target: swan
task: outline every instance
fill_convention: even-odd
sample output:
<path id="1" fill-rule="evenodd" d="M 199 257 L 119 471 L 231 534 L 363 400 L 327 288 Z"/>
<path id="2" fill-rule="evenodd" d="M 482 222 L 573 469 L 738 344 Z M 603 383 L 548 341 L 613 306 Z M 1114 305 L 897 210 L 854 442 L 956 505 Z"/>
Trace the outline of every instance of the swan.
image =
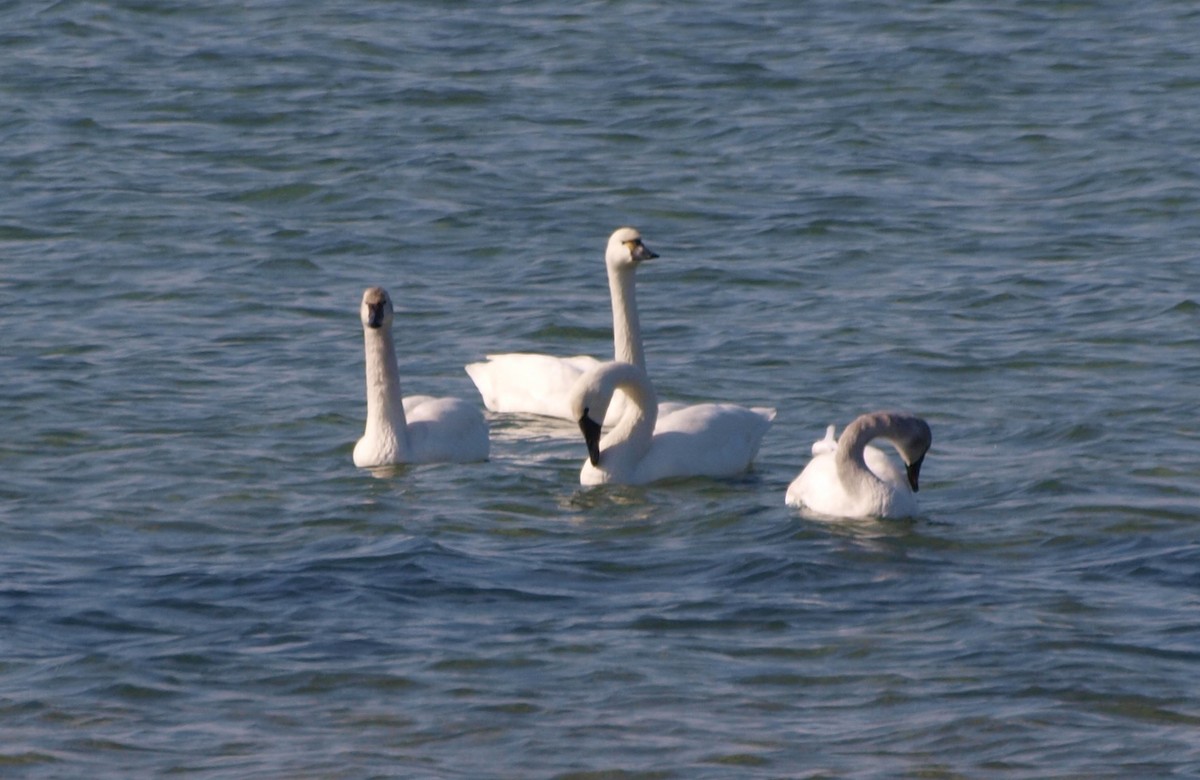
<path id="1" fill-rule="evenodd" d="M 361 319 L 364 327 L 367 412 L 365 432 L 354 448 L 353 460 L 356 467 L 370 467 L 400 463 L 463 462 L 486 460 L 489 454 L 489 435 L 487 423 L 479 409 L 458 398 L 436 398 L 429 396 L 412 396 L 402 399 L 397 360 L 392 339 L 393 305 L 388 292 L 380 287 L 370 287 L 364 292 L 361 307 Z"/>
<path id="2" fill-rule="evenodd" d="M 875 412 L 861 415 L 845 428 L 840 438 L 834 439 L 835 426 L 828 426 L 825 438 L 812 445 L 813 458 L 788 487 L 785 500 L 788 506 L 804 507 L 823 515 L 856 518 L 898 518 L 915 516 L 918 508 L 916 497 L 920 468 L 933 440 L 930 427 L 923 419 L 909 414 L 888 412 Z M 866 445 L 876 438 L 887 440 L 897 449 L 906 465 L 903 473 L 883 451 Z"/>
<path id="3" fill-rule="evenodd" d="M 568 392 L 583 373 L 602 362 L 594 357 L 583 355 L 566 358 L 532 353 L 489 354 L 485 361 L 468 364 L 465 369 L 478 389 L 487 409 L 495 412 L 536 414 L 574 421 L 568 401 Z M 613 316 L 614 356 L 616 360 L 632 364 L 646 370 L 635 294 L 635 271 L 642 262 L 659 257 L 643 243 L 639 230 L 623 226 L 610 234 L 605 255 Z M 613 404 L 608 425 L 616 422 L 624 407 L 623 401 Z"/>
<path id="4" fill-rule="evenodd" d="M 572 416 L 578 421 L 587 445 L 588 457 L 581 468 L 580 481 L 582 485 L 613 484 L 644 484 L 672 477 L 733 475 L 747 469 L 775 415 L 775 409 L 709 403 L 663 409 L 658 405 L 656 395 L 644 371 L 633 364 L 615 361 L 603 363 L 584 372 L 568 394 Z M 612 429 L 601 439 L 601 422 L 605 419 L 615 392 L 622 389 L 629 400 Z"/>

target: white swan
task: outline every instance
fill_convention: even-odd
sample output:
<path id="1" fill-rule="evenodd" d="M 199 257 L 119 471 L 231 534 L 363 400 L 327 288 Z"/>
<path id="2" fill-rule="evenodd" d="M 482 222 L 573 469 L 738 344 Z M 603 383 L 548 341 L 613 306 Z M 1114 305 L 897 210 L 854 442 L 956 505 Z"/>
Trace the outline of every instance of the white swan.
<path id="1" fill-rule="evenodd" d="M 569 395 L 571 412 L 583 432 L 589 456 L 582 466 L 580 484 L 643 484 L 672 477 L 733 475 L 747 469 L 775 415 L 774 409 L 708 403 L 665 410 L 659 407 L 653 388 L 642 368 L 623 362 L 607 362 L 589 370 L 577 380 Z M 630 400 L 612 429 L 601 439 L 601 427 L 615 392 L 622 389 Z"/>
<path id="2" fill-rule="evenodd" d="M 786 505 L 807 508 L 822 515 L 859 518 L 869 517 L 890 518 L 910 517 L 916 514 L 918 507 L 916 497 L 920 468 L 932 441 L 931 429 L 923 419 L 904 413 L 876 412 L 859 416 L 834 440 L 834 426 L 829 426 L 825 438 L 812 446 L 813 458 L 787 489 Z M 903 473 L 886 454 L 868 443 L 877 437 L 893 443 L 907 466 Z"/>
<path id="3" fill-rule="evenodd" d="M 526 413 L 573 420 L 568 400 L 568 392 L 583 373 L 602 362 L 590 356 L 559 357 L 529 353 L 488 354 L 486 361 L 468 364 L 465 368 L 481 394 L 485 406 L 492 411 L 506 413 Z M 605 254 L 613 316 L 614 355 L 616 360 L 633 364 L 646 370 L 635 294 L 635 271 L 640 263 L 658 256 L 646 247 L 638 230 L 622 226 L 610 236 Z M 613 405 L 609 424 L 615 423 L 623 408 L 623 401 Z"/>
<path id="4" fill-rule="evenodd" d="M 361 308 L 365 347 L 367 411 L 365 432 L 354 448 L 353 459 L 357 467 L 369 467 L 400 463 L 459 462 L 487 460 L 489 452 L 489 434 L 487 425 L 479 409 L 458 398 L 436 398 L 428 396 L 412 396 L 402 399 L 399 380 L 397 360 L 392 339 L 393 305 L 387 291 L 380 287 L 371 287 L 364 292 Z"/>

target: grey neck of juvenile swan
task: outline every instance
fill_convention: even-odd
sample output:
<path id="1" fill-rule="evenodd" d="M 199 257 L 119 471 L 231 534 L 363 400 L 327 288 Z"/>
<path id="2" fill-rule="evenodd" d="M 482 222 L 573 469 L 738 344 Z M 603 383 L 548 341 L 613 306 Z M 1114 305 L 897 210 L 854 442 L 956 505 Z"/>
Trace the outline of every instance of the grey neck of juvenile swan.
<path id="1" fill-rule="evenodd" d="M 861 415 L 848 425 L 839 438 L 835 460 L 838 477 L 846 491 L 852 496 L 861 496 L 874 487 L 884 483 L 872 473 L 865 462 L 864 452 L 867 444 L 876 438 L 894 433 L 895 427 L 892 415 L 885 413 Z"/>
<path id="2" fill-rule="evenodd" d="M 367 430 L 378 432 L 380 436 L 394 438 L 401 453 L 407 453 L 407 429 L 399 378 L 398 366 L 390 327 L 372 328 L 364 325 L 365 359 L 367 406 Z"/>
<path id="3" fill-rule="evenodd" d="M 635 266 L 609 266 L 608 271 L 613 318 L 614 360 L 634 364 L 645 371 L 645 362 L 641 338 L 635 289 Z"/>

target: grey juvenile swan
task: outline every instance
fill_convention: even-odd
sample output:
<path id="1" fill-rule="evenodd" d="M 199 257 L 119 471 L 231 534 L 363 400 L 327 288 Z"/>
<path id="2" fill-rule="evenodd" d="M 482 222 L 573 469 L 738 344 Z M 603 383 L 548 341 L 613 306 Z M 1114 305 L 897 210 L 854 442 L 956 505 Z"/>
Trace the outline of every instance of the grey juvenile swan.
<path id="1" fill-rule="evenodd" d="M 845 428 L 840 438 L 834 440 L 834 426 L 829 426 L 826 437 L 812 446 L 813 458 L 789 486 L 785 500 L 787 505 L 807 508 L 817 513 L 830 516 L 861 518 L 867 517 L 894 518 L 915 516 L 918 510 L 916 495 L 920 470 L 932 440 L 931 428 L 922 418 L 903 413 L 877 412 L 861 415 Z M 897 449 L 906 466 L 904 473 L 881 450 L 866 445 L 876 438 L 888 441 Z"/>

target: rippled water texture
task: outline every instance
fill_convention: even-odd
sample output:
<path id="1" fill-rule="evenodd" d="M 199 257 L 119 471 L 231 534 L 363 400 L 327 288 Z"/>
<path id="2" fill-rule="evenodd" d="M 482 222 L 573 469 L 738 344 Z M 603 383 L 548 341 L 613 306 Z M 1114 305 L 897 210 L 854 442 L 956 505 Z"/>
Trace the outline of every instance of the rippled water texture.
<path id="1" fill-rule="evenodd" d="M 970 3 L 736 2 L 123 2 L 9 3 L 0 16 L 0 775 L 14 778 L 120 777 L 269 778 L 1182 777 L 1200 775 L 1200 424 L 1200 15 L 1189 2 Z M 490 463 L 358 471 L 349 457 L 365 418 L 358 302 L 364 286 L 384 284 L 397 302 L 397 345 L 406 391 L 478 398 L 461 366 L 492 351 L 610 354 L 610 315 L 601 256 L 609 232 L 636 224 L 659 257 L 638 271 L 648 367 L 662 398 L 777 406 L 779 414 L 749 475 L 627 489 L 580 489 L 583 440 L 568 423 L 493 416 Z M 906 408 L 929 419 L 935 442 L 922 473 L 922 517 L 900 522 L 828 522 L 784 507 L 783 493 L 826 428 L 874 408 Z"/>

